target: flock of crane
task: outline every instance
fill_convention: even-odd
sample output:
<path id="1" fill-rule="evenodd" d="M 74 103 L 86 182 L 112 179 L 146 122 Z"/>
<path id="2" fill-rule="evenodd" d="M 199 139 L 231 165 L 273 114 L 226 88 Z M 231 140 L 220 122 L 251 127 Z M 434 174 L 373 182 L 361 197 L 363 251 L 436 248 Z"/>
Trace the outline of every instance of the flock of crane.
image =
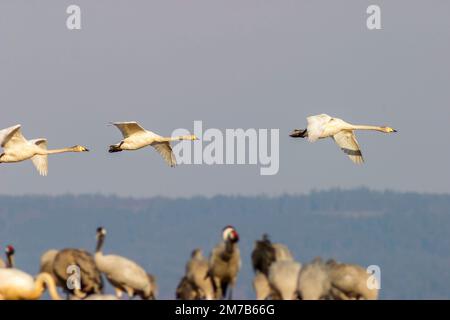
<path id="1" fill-rule="evenodd" d="M 287 246 L 279 243 L 272 243 L 266 233 L 262 239 L 256 241 L 251 256 L 254 273 L 253 286 L 257 300 L 321 300 L 325 299 L 342 300 L 364 299 L 373 300 L 378 298 L 378 282 L 360 265 L 340 263 L 334 260 L 323 262 L 319 257 L 304 266 L 295 260 Z M 176 298 L 184 300 L 205 299 L 210 300 L 227 298 L 232 300 L 232 291 L 235 286 L 241 266 L 241 257 L 238 245 L 239 235 L 232 226 L 228 226 L 223 229 L 222 240 L 212 251 L 208 260 L 203 255 L 201 249 L 195 249 L 185 267 L 185 273 L 176 290 Z"/>
<path id="2" fill-rule="evenodd" d="M 142 266 L 127 258 L 117 255 L 104 255 L 102 250 L 106 234 L 104 227 L 99 227 L 96 232 L 97 244 L 94 255 L 83 249 L 48 250 L 42 255 L 40 261 L 40 273 L 35 278 L 15 267 L 14 259 L 15 249 L 9 244 L 5 250 L 7 258 L 6 264 L 0 258 L 0 300 L 39 299 L 47 289 L 51 298 L 55 300 L 61 300 L 58 287 L 65 293 L 68 300 L 120 300 L 125 291 L 129 299 L 136 297 L 147 300 L 157 298 L 158 288 L 155 276 L 148 273 Z M 253 287 L 258 300 L 308 300 L 331 299 L 337 300 L 362 299 L 377 299 L 379 286 L 376 281 L 364 268 L 358 265 L 341 263 L 331 260 L 325 262 L 318 258 L 303 266 L 295 260 L 287 246 L 279 243 L 272 243 L 266 234 L 262 239 L 256 241 L 251 257 L 254 271 Z M 185 267 L 185 273 L 175 291 L 175 299 L 188 300 L 198 300 L 232 299 L 232 291 L 235 286 L 241 266 L 241 256 L 238 244 L 239 236 L 234 227 L 226 226 L 222 232 L 222 241 L 213 248 L 209 258 L 204 257 L 201 249 L 195 249 Z M 103 274 L 115 290 L 115 294 L 104 294 Z"/>
<path id="3" fill-rule="evenodd" d="M 360 164 L 364 162 L 362 154 L 354 132 L 356 130 L 370 130 L 388 133 L 396 132 L 397 131 L 387 126 L 354 125 L 337 118 L 324 114 L 307 117 L 307 128 L 303 130 L 297 129 L 292 132 L 290 136 L 296 138 L 307 138 L 311 142 L 321 139 L 331 137 L 336 143 L 349 157 L 355 163 Z M 0 145 L 4 151 L 0 156 L 0 163 L 15 163 L 31 159 L 39 174 L 45 176 L 48 174 L 48 155 L 71 152 L 85 152 L 90 151 L 86 147 L 78 145 L 66 148 L 50 150 L 47 149 L 47 140 L 43 138 L 28 140 L 24 137 L 21 131 L 21 125 L 16 125 L 0 131 Z M 136 122 L 116 122 L 111 124 L 115 126 L 121 131 L 123 138 L 119 143 L 110 146 L 109 151 L 111 153 L 120 152 L 124 150 L 137 150 L 147 146 L 151 146 L 162 156 L 166 163 L 172 167 L 176 166 L 176 159 L 170 143 L 174 141 L 185 140 L 189 140 L 193 141 L 198 139 L 195 135 L 191 135 L 171 137 L 163 137 L 151 131 L 145 129 Z"/>
<path id="4" fill-rule="evenodd" d="M 57 288 L 60 287 L 70 299 L 120 299 L 124 292 L 131 298 L 137 296 L 143 299 L 156 299 L 158 289 L 156 278 L 135 262 L 119 255 L 104 255 L 102 251 L 106 230 L 100 227 L 97 231 L 97 247 L 94 255 L 85 250 L 77 249 L 49 250 L 42 255 L 40 265 L 42 270 L 36 278 L 16 268 L 14 264 L 14 248 L 10 246 L 6 247 L 7 263 L 0 260 L 0 299 L 40 299 L 46 288 L 53 299 L 61 299 Z M 370 275 L 360 266 L 316 259 L 303 267 L 295 260 L 287 247 L 280 244 L 273 244 L 266 235 L 262 240 L 256 242 L 252 257 L 255 274 L 253 285 L 258 299 L 376 299 L 378 294 L 377 284 L 369 288 Z M 176 298 L 181 299 L 221 299 L 231 297 L 241 265 L 240 251 L 238 247 L 239 235 L 233 227 L 229 226 L 224 229 L 222 242 L 213 249 L 208 260 L 204 257 L 200 249 L 194 250 L 186 266 L 186 271 L 176 290 Z M 325 114 L 307 117 L 307 128 L 303 130 L 296 129 L 289 136 L 306 138 L 310 141 L 331 137 L 354 163 L 360 164 L 364 161 L 354 130 L 372 130 L 387 133 L 397 132 L 393 128 L 382 126 L 354 125 Z M 0 131 L 0 145 L 4 151 L 0 156 L 0 163 L 14 163 L 31 159 L 39 173 L 45 176 L 48 172 L 48 155 L 69 152 L 88 152 L 87 148 L 79 145 L 68 148 L 48 150 L 46 138 L 26 140 L 22 134 L 20 124 Z M 137 150 L 151 145 L 163 158 L 168 165 L 175 166 L 176 160 L 170 142 L 181 140 L 198 140 L 195 135 L 171 137 L 163 137 L 143 128 L 136 122 L 112 122 L 121 132 L 124 138 L 118 143 L 110 146 L 109 153 L 127 150 Z M 103 295 L 103 282 L 102 273 L 115 289 L 115 295 Z M 79 269 L 70 269 L 74 266 Z"/>

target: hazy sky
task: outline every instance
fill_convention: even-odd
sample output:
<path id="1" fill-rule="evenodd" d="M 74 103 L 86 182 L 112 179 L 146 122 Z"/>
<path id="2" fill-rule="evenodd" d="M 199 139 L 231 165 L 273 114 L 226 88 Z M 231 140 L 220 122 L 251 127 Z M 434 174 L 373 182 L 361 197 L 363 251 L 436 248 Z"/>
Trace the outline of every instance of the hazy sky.
<path id="1" fill-rule="evenodd" d="M 87 154 L 60 155 L 49 158 L 49 177 L 40 177 L 29 161 L 19 164 L 0 164 L 0 194 L 44 193 L 48 194 L 97 192 L 139 196 L 185 196 L 196 195 L 300 192 L 339 186 L 345 188 L 364 185 L 370 188 L 450 193 L 449 163 L 450 81 L 450 1 L 394 1 L 316 1 L 207 0 L 101 1 L 43 1 L 5 0 L 0 2 L 0 129 L 21 122 L 26 138 L 48 137 L 50 147 L 56 148 L 78 144 L 87 145 L 92 151 Z M 123 120 L 137 120 L 148 129 L 167 135 L 177 128 L 192 129 L 194 120 L 202 120 L 205 128 L 280 128 L 280 172 L 274 176 L 260 176 L 258 166 L 183 165 L 172 169 L 151 148 L 132 153 L 108 154 L 108 145 L 120 140 L 119 132 L 105 123 Z M 399 130 L 398 134 L 359 133 L 358 137 L 366 160 L 365 166 L 355 166 L 330 140 L 311 144 L 288 136 L 291 129 L 305 126 L 307 115 L 327 113 L 354 123 L 389 125 Z M 371 4 L 379 4 L 382 10 L 382 31 L 369 31 L 366 27 L 366 8 Z M 66 7 L 74 3 L 82 9 L 82 30 L 70 31 L 66 28 Z"/>

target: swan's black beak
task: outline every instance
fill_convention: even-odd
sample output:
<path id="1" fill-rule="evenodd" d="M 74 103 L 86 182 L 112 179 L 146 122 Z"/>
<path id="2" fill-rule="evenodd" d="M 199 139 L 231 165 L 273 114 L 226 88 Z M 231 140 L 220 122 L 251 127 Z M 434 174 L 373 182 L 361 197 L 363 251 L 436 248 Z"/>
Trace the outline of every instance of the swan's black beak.
<path id="1" fill-rule="evenodd" d="M 305 138 L 306 136 L 307 131 L 306 129 L 302 130 L 298 129 L 295 129 L 290 135 L 290 137 L 297 138 Z"/>

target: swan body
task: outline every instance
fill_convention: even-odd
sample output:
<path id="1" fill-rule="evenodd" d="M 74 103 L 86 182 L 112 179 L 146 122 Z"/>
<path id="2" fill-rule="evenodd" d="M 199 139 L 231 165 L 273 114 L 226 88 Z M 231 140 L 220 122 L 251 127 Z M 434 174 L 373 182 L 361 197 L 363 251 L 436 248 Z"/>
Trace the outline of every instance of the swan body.
<path id="1" fill-rule="evenodd" d="M 36 300 L 41 297 L 45 290 L 46 285 L 53 300 L 59 300 L 61 299 L 58 294 L 56 288 L 53 278 L 48 273 L 42 273 L 37 276 L 36 280 L 30 275 L 18 269 L 8 268 L 0 269 L 0 300 Z"/>
<path id="2" fill-rule="evenodd" d="M 33 163 L 40 175 L 45 176 L 48 174 L 48 160 L 47 156 L 51 154 L 56 154 L 70 152 L 85 152 L 89 151 L 87 148 L 79 145 L 72 147 L 60 149 L 50 150 L 47 149 L 47 140 L 43 138 L 30 140 L 25 139 L 21 131 L 21 125 L 19 124 L 0 131 L 0 145 L 4 151 L 0 156 L 0 163 L 12 163 L 21 162 L 30 159 Z"/>
<path id="3" fill-rule="evenodd" d="M 194 135 L 170 137 L 163 137 L 151 131 L 145 129 L 136 122 L 115 122 L 110 124 L 117 127 L 121 132 L 124 139 L 117 144 L 111 145 L 109 151 L 110 153 L 119 152 L 125 150 L 138 150 L 147 146 L 152 146 L 163 158 L 168 165 L 172 167 L 176 166 L 176 160 L 169 142 L 183 140 L 189 140 L 193 141 L 199 139 Z"/>
<path id="4" fill-rule="evenodd" d="M 362 164 L 364 161 L 361 151 L 354 132 L 356 130 L 368 130 L 377 131 L 385 133 L 392 133 L 397 131 L 389 127 L 383 126 L 361 125 L 353 125 L 341 119 L 332 117 L 326 114 L 322 114 L 318 115 L 307 117 L 307 129 L 295 129 L 290 135 L 291 137 L 298 138 L 308 138 L 309 142 L 314 142 L 320 139 L 329 138 L 333 138 L 336 143 L 349 157 L 355 164 Z"/>

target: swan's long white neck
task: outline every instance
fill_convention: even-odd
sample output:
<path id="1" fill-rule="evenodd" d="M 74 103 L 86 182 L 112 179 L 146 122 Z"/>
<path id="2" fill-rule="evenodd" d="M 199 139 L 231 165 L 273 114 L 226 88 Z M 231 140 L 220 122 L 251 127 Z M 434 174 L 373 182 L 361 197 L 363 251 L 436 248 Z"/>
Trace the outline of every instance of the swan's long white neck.
<path id="1" fill-rule="evenodd" d="M 355 130 L 371 130 L 385 132 L 385 128 L 384 127 L 369 125 L 350 125 L 350 129 Z"/>
<path id="2" fill-rule="evenodd" d="M 62 154 L 61 153 L 75 152 L 75 149 L 72 147 L 68 148 L 64 148 L 60 149 L 47 150 L 42 148 L 39 148 L 38 154 L 41 155 Z"/>
<path id="3" fill-rule="evenodd" d="M 193 136 L 187 135 L 188 136 L 183 136 L 165 137 L 158 139 L 162 142 L 180 141 L 181 140 L 193 140 Z"/>

